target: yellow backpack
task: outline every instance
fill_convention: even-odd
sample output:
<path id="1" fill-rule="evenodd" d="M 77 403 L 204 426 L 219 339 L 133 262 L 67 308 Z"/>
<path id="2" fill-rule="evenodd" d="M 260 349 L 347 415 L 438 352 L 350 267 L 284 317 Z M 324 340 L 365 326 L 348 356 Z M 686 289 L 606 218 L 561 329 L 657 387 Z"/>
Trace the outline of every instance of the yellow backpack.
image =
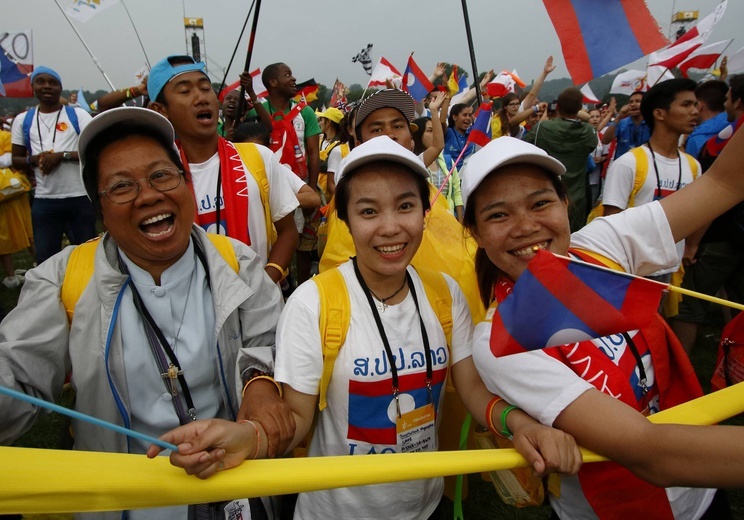
<path id="1" fill-rule="evenodd" d="M 628 208 L 635 207 L 635 198 L 645 182 L 647 177 L 649 164 L 647 155 L 641 146 L 629 151 L 635 156 L 636 166 L 636 173 L 633 186 L 628 201 Z M 598 203 L 590 212 L 587 219 L 587 224 L 596 218 L 604 215 L 604 204 Z M 698 175 L 698 163 L 692 156 L 683 152 L 679 152 L 688 160 L 693 178 L 696 179 Z"/>
<path id="2" fill-rule="evenodd" d="M 350 301 L 347 287 L 342 274 L 338 269 L 331 269 L 311 278 L 317 285 L 320 302 L 319 324 L 323 351 L 323 370 L 321 378 L 318 404 L 320 412 L 327 406 L 326 397 L 328 387 L 339 350 L 344 343 L 350 322 Z M 446 280 L 442 274 L 433 270 L 417 268 L 416 270 L 422 280 L 427 297 L 444 331 L 448 347 L 451 349 L 451 338 L 453 322 L 451 310 L 452 298 Z"/>
<path id="3" fill-rule="evenodd" d="M 264 213 L 267 236 L 267 254 L 269 254 L 271 248 L 275 242 L 277 237 L 277 233 L 273 223 L 270 205 L 270 185 L 266 174 L 264 162 L 256 145 L 252 143 L 233 143 L 241 158 L 244 163 L 259 187 L 260 195 Z"/>
<path id="4" fill-rule="evenodd" d="M 67 315 L 69 325 L 73 320 L 75 306 L 93 274 L 94 270 L 95 253 L 100 241 L 99 237 L 76 247 L 72 252 L 69 258 L 61 288 L 61 299 Z M 226 236 L 208 233 L 207 236 L 226 262 L 235 272 L 239 272 L 239 265 L 236 254 L 230 241 Z"/>

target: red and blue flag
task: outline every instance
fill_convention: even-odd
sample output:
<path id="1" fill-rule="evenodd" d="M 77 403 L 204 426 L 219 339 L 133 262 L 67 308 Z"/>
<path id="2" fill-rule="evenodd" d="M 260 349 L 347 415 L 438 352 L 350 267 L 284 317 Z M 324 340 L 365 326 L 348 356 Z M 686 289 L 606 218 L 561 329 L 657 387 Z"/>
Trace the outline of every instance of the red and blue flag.
<path id="1" fill-rule="evenodd" d="M 492 102 L 485 102 L 480 105 L 476 114 L 476 118 L 470 129 L 467 141 L 474 143 L 480 146 L 486 146 L 492 139 L 491 124 L 492 111 Z"/>
<path id="2" fill-rule="evenodd" d="M 658 308 L 661 296 L 668 285 L 564 257 L 540 250 L 514 285 L 512 292 L 499 304 L 493 316 L 490 346 L 494 356 L 502 356 L 577 342 L 641 328 L 650 322 Z"/>
<path id="3" fill-rule="evenodd" d="M 413 54 L 410 54 L 408 61 L 407 66 L 404 72 L 404 80 L 402 85 L 402 89 L 407 92 L 418 102 L 422 101 L 427 95 L 430 92 L 435 88 L 429 79 L 416 63 L 413 58 Z"/>
<path id="4" fill-rule="evenodd" d="M 33 70 L 33 67 L 25 67 L 11 60 L 4 49 L 0 48 L 0 95 L 6 97 L 11 97 L 16 98 L 21 97 L 33 97 L 29 73 Z"/>
<path id="5" fill-rule="evenodd" d="M 388 378 L 383 380 L 370 382 L 349 380 L 348 430 L 347 438 L 378 445 L 397 445 L 397 437 L 395 417 L 390 415 L 391 405 L 394 398 L 392 391 L 392 379 Z M 426 386 L 426 373 L 416 373 L 407 375 L 399 376 L 399 389 L 401 394 L 405 393 L 413 397 L 416 409 L 429 403 L 429 396 Z M 433 371 L 431 393 L 434 406 L 437 410 L 440 397 L 447 374 L 447 367 Z"/>
<path id="6" fill-rule="evenodd" d="M 643 0 L 543 0 L 545 6 L 558 35 L 566 64 L 574 84 L 582 84 L 628 64 L 669 44 Z"/>

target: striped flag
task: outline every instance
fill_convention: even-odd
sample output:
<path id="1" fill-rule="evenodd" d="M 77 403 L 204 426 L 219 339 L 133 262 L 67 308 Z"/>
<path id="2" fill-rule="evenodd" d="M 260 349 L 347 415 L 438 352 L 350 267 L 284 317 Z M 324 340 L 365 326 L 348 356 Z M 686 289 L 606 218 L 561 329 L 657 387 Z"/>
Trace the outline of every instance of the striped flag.
<path id="1" fill-rule="evenodd" d="M 583 103 L 593 103 L 595 104 L 601 102 L 593 92 L 588 82 L 580 90 L 583 95 Z"/>
<path id="2" fill-rule="evenodd" d="M 387 80 L 393 81 L 398 80 L 399 83 L 402 78 L 401 74 L 386 58 L 381 57 L 372 74 L 367 87 L 380 86 L 385 87 Z"/>
<path id="3" fill-rule="evenodd" d="M 483 102 L 477 112 L 475 120 L 470 130 L 467 142 L 471 142 L 481 146 L 487 145 L 492 139 L 491 127 L 492 107 L 492 102 Z"/>
<path id="4" fill-rule="evenodd" d="M 33 70 L 33 51 L 31 30 L 5 33 L 0 45 L 0 96 L 15 98 L 33 97 L 33 92 L 30 81 L 30 74 Z"/>
<path id="5" fill-rule="evenodd" d="M 540 249 L 516 282 L 511 293 L 498 306 L 494 314 L 490 345 L 493 355 L 502 356 L 590 339 L 641 328 L 651 320 L 656 312 L 665 284 L 564 257 L 559 257 Z"/>
<path id="6" fill-rule="evenodd" d="M 352 58 L 352 63 L 360 62 L 368 75 L 372 75 L 372 61 L 370 56 L 370 52 L 373 46 L 370 42 L 367 47 L 361 50 L 356 56 Z"/>
<path id="7" fill-rule="evenodd" d="M 680 63 L 678 67 L 684 77 L 688 77 L 687 71 L 691 68 L 706 70 L 713 66 L 717 60 L 731 42 L 731 40 L 727 40 L 702 46 L 698 48 L 684 61 Z"/>
<path id="8" fill-rule="evenodd" d="M 581 84 L 628 64 L 662 47 L 668 43 L 643 0 L 542 0 L 546 8 L 560 40 L 566 64 L 574 84 Z"/>

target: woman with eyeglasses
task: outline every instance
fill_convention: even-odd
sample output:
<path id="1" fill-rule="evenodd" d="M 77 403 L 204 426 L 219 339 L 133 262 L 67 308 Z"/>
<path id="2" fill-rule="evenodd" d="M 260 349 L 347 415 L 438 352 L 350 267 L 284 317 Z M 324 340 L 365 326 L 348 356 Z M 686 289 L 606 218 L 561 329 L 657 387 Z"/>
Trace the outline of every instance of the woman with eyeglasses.
<path id="1" fill-rule="evenodd" d="M 265 272 L 263 262 L 248 246 L 228 238 L 208 235 L 194 224 L 195 203 L 175 145 L 173 128 L 166 118 L 148 109 L 126 107 L 110 110 L 98 116 L 81 132 L 79 146 L 83 184 L 107 230 L 97 241 L 68 248 L 28 272 L 18 305 L 0 325 L 0 384 L 54 403 L 68 374 L 76 394 L 75 410 L 155 437 L 198 418 L 237 419 L 243 377 L 273 371 L 273 344 L 282 302 L 280 291 Z M 81 421 L 73 420 L 75 449 L 125 453 L 146 453 L 147 444 Z M 41 412 L 37 407 L 0 396 L 0 443 L 9 444 L 31 427 Z M 187 518 L 187 506 L 129 512 L 129 519 Z M 242 399 L 251 399 L 264 381 L 249 385 Z M 192 507 L 195 511 L 209 509 L 206 504 Z M 242 352 L 240 370 L 235 369 Z M 252 518 L 263 518 L 259 510 Z"/>

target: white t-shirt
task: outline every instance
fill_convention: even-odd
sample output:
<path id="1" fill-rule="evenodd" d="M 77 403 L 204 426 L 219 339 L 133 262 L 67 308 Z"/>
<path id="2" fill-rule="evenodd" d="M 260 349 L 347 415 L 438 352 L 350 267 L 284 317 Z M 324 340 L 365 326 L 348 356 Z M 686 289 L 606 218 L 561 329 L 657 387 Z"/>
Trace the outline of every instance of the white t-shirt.
<path id="1" fill-rule="evenodd" d="M 639 147 L 645 152 L 648 163 L 648 170 L 645 181 L 635 196 L 634 206 L 640 206 L 658 199 L 658 186 L 655 165 L 658 171 L 661 188 L 661 198 L 665 197 L 687 185 L 694 180 L 689 162 L 686 157 L 668 158 L 656 153 L 655 163 L 648 146 Z M 603 199 L 603 204 L 617 207 L 623 210 L 627 208 L 636 177 L 636 159 L 634 153 L 626 153 L 613 162 L 610 167 L 606 178 Z M 679 267 L 679 262 L 673 266 L 656 272 L 652 276 L 657 276 L 675 272 Z M 685 243 L 682 239 L 677 245 L 678 256 L 683 256 Z M 699 162 L 697 166 L 699 173 L 700 169 Z"/>
<path id="2" fill-rule="evenodd" d="M 497 358 L 492 355 L 490 349 L 491 321 L 484 321 L 474 327 L 473 354 L 476 367 L 489 390 L 522 409 L 544 425 L 551 425 L 563 410 L 586 391 L 596 387 L 579 377 L 569 368 L 541 350 L 522 353 Z M 666 217 L 658 201 L 605 218 L 599 218 L 572 235 L 570 246 L 595 252 L 617 262 L 628 272 L 645 275 L 676 262 L 676 249 Z M 561 518 L 580 519 L 596 519 L 597 517 L 584 497 L 577 477 L 561 477 L 561 498 L 550 497 L 552 506 Z M 676 519 L 697 519 L 709 506 L 715 490 L 692 488 L 667 488 L 667 494 Z M 615 335 L 591 341 L 604 353 L 612 351 L 614 360 L 621 360 L 627 344 L 622 338 Z M 654 369 L 650 357 L 642 356 L 650 387 L 654 382 Z M 633 337 L 637 331 L 629 331 Z"/>
<path id="3" fill-rule="evenodd" d="M 50 113 L 41 113 L 36 108 L 29 133 L 30 145 L 29 155 L 36 155 L 43 151 L 68 152 L 77 152 L 78 146 L 78 134 L 69 119 L 64 105 L 60 110 Z M 62 161 L 54 171 L 47 175 L 43 175 L 38 167 L 34 167 L 36 181 L 35 198 L 59 199 L 82 196 L 86 195 L 80 176 L 80 164 L 76 161 Z M 27 112 L 23 112 L 14 119 L 12 127 L 12 144 L 26 147 L 23 125 Z M 92 119 L 88 113 L 79 108 L 75 108 L 79 127 L 81 132 Z"/>
<path id="4" fill-rule="evenodd" d="M 309 452 L 309 456 L 382 454 L 402 451 L 395 435 L 395 403 L 392 393 L 392 376 L 382 341 L 366 297 L 355 276 L 353 265 L 350 260 L 339 267 L 349 290 L 351 319 L 346 339 L 335 362 L 327 394 L 328 406 L 318 417 Z M 294 519 L 345 518 L 377 520 L 383 518 L 410 519 L 427 519 L 439 503 L 443 490 L 443 479 L 432 479 L 331 490 L 300 494 Z M 320 303 L 316 284 L 309 280 L 298 288 L 288 300 L 278 325 L 275 379 L 305 394 L 318 395 L 323 365 L 321 339 L 318 327 Z M 411 292 L 403 301 L 379 313 L 396 362 L 401 390 L 400 399 L 402 414 L 427 403 L 425 383 L 426 366 L 418 315 Z M 432 392 L 434 405 L 439 409 L 449 367 L 471 355 L 471 318 L 464 296 L 455 282 L 445 275 L 453 300 L 452 353 L 448 352 L 444 333 L 429 303 L 420 279 L 413 268 L 409 267 L 431 348 L 433 377 Z M 429 451 L 436 450 L 437 440 Z"/>
<path id="5" fill-rule="evenodd" d="M 327 172 L 330 174 L 334 174 L 338 171 L 342 158 L 341 149 L 341 145 L 338 145 L 333 148 L 329 154 L 327 161 Z"/>
<path id="6" fill-rule="evenodd" d="M 293 189 L 290 185 L 284 170 L 269 149 L 260 145 L 255 145 L 260 153 L 264 163 L 266 175 L 269 183 L 269 205 L 271 210 L 272 221 L 276 222 L 293 211 L 299 205 Z M 204 163 L 189 163 L 197 206 L 197 211 L 200 216 L 216 212 L 215 196 L 220 163 L 219 154 L 216 153 Z M 246 172 L 245 179 L 249 201 L 248 206 L 248 225 L 251 242 L 250 246 L 262 259 L 264 263 L 268 261 L 268 241 L 263 207 L 260 197 L 260 190 L 252 175 Z M 221 185 L 220 190 L 220 207 L 224 209 L 224 202 Z M 209 232 L 215 232 L 215 223 L 204 229 Z M 221 224 L 220 233 L 225 235 L 225 229 Z"/>

